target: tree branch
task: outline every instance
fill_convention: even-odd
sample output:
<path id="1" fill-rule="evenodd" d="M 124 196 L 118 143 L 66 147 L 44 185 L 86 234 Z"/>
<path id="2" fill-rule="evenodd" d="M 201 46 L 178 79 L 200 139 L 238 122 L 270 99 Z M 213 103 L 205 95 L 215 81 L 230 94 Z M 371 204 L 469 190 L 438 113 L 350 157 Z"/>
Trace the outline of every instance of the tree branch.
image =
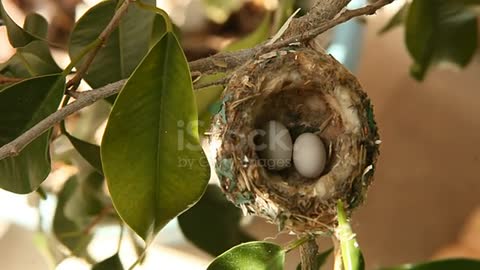
<path id="1" fill-rule="evenodd" d="M 261 54 L 288 46 L 293 43 L 309 41 L 329 29 L 335 26 L 358 16 L 374 14 L 377 10 L 394 1 L 392 0 L 379 0 L 374 3 L 365 7 L 353 10 L 347 10 L 331 20 L 323 22 L 318 25 L 314 25 L 301 34 L 290 37 L 285 39 L 281 39 L 270 45 L 263 44 L 250 49 L 247 49 L 234 52 L 224 52 L 202 59 L 194 61 L 189 63 L 190 69 L 192 73 L 201 74 L 210 74 L 232 70 Z M 23 148 L 49 129 L 68 116 L 97 101 L 118 93 L 123 86 L 126 80 L 121 80 L 97 89 L 83 92 L 67 92 L 78 99 L 52 114 L 21 135 L 11 142 L 0 147 L 0 160 L 9 157 L 18 155 Z M 320 2 L 331 2 L 334 0 L 324 0 Z M 127 2 L 133 0 L 124 0 Z"/>
<path id="2" fill-rule="evenodd" d="M 75 90 L 78 86 L 81 80 L 87 71 L 99 51 L 106 42 L 111 34 L 117 27 L 121 19 L 128 9 L 129 4 L 135 0 L 125 0 L 121 5 L 116 11 L 114 15 L 106 27 L 101 33 L 97 39 L 93 50 L 89 53 L 88 57 L 85 61 L 77 71 L 76 75 L 67 83 L 66 88 L 71 90 Z"/>
<path id="3" fill-rule="evenodd" d="M 316 240 L 313 236 L 309 241 L 304 244 L 300 246 L 300 250 L 301 268 L 303 270 L 318 270 L 319 266 L 317 264 L 318 244 L 317 246 Z"/>

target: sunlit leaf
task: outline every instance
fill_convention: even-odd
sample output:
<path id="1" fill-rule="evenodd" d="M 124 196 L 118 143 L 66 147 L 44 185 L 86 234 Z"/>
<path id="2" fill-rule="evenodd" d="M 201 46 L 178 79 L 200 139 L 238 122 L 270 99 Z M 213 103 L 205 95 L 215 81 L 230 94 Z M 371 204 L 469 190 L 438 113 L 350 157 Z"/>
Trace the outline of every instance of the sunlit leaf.
<path id="1" fill-rule="evenodd" d="M 445 0 L 416 0 L 411 3 L 408 13 L 406 25 L 406 42 L 408 50 L 415 61 L 410 71 L 414 77 L 419 80 L 423 80 L 428 69 L 435 64 L 442 62 L 449 62 L 464 68 L 470 62 L 476 50 L 478 37 L 477 17 L 475 13 L 460 2 Z"/>
<path id="2" fill-rule="evenodd" d="M 66 204 L 70 198 L 75 192 L 79 185 L 78 181 L 74 175 L 65 184 L 58 196 L 58 200 L 53 221 L 53 232 L 57 239 L 61 243 L 71 251 L 73 255 L 82 257 L 86 255 L 86 249 L 92 238 L 92 236 L 89 232 L 85 232 L 83 228 L 79 226 L 73 221 L 67 218 L 64 213 Z"/>
<path id="3" fill-rule="evenodd" d="M 15 139 L 29 129 L 49 115 L 57 110 L 63 94 L 65 82 L 65 77 L 58 75 L 48 75 L 50 76 L 37 77 L 20 82 L 4 89 L 0 91 L 0 146 L 4 145 Z M 50 155 L 49 153 L 50 131 L 47 131 L 28 145 L 16 156 L 0 160 L 0 187 L 9 191 L 22 194 L 31 192 L 38 188 L 48 175 L 50 171 Z"/>
<path id="4" fill-rule="evenodd" d="M 98 53 L 90 67 L 85 79 L 94 89 L 107 84 L 123 79 L 128 78 L 149 49 L 149 41 L 152 35 L 153 23 L 155 14 L 151 12 L 139 9 L 137 6 L 132 4 L 125 15 L 120 21 L 117 29 L 113 31 L 105 45 Z M 75 26 L 71 35 L 69 47 L 69 54 L 72 59 L 79 55 L 82 50 L 98 38 L 100 34 L 105 28 L 113 16 L 118 1 L 112 0 L 107 0 L 100 3 L 88 10 L 78 21 Z M 155 0 L 144 0 L 143 2 L 151 4 L 155 4 Z M 80 61 L 77 67 L 83 63 Z"/>
<path id="5" fill-rule="evenodd" d="M 215 256 L 217 256 L 236 245 L 254 240 L 251 236 L 247 235 L 240 227 L 240 223 L 242 216 L 241 210 L 228 201 L 218 186 L 214 185 L 209 185 L 200 201 L 187 211 L 178 217 L 180 227 L 184 235 L 188 239 L 198 247 Z"/>
<path id="6" fill-rule="evenodd" d="M 446 259 L 448 260 L 443 260 L 413 264 L 408 264 L 401 266 L 382 268 L 382 270 L 473 270 L 480 269 L 480 261 L 471 259 Z"/>
<path id="7" fill-rule="evenodd" d="M 115 207 L 122 218 L 139 236 L 148 241 L 173 218 L 190 207 L 199 200 L 207 184 L 209 177 L 209 168 L 204 154 L 200 146 L 197 125 L 197 113 L 192 84 L 187 62 L 179 43 L 173 33 L 167 33 L 151 50 L 122 89 L 111 112 L 101 147 L 101 153 L 104 172 Z"/>
<path id="8" fill-rule="evenodd" d="M 123 270 L 124 268 L 121 262 L 118 254 L 115 254 L 115 255 L 101 262 L 100 262 L 92 267 L 92 270 Z"/>
<path id="9" fill-rule="evenodd" d="M 350 225 L 347 219 L 343 204 L 340 200 L 337 205 L 337 212 L 338 226 L 335 230 L 335 234 L 340 242 L 341 252 L 342 256 L 343 266 L 345 270 L 363 270 L 365 267 L 363 256 Z"/>
<path id="10" fill-rule="evenodd" d="M 257 242 L 250 242 L 239 245 L 227 251 L 218 257 L 208 266 L 207 270 L 284 270 L 285 252 L 279 245 L 267 242 L 259 241 Z"/>

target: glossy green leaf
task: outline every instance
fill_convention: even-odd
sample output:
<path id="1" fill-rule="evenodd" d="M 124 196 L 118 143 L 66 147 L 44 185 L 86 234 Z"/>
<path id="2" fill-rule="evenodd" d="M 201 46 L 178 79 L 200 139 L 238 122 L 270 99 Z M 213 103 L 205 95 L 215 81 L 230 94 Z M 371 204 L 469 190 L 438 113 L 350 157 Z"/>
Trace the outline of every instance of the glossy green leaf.
<path id="1" fill-rule="evenodd" d="M 187 211 L 178 217 L 180 227 L 185 237 L 198 247 L 214 256 L 217 256 L 229 249 L 237 245 L 245 242 L 254 241 L 252 237 L 246 234 L 240 227 L 240 222 L 243 216 L 241 210 L 233 205 L 231 202 L 227 201 L 223 193 L 217 185 L 209 185 L 200 201 Z"/>
<path id="2" fill-rule="evenodd" d="M 316 268 L 313 268 L 319 270 L 321 269 L 321 268 L 326 262 L 328 258 L 331 254 L 333 252 L 333 248 L 332 248 L 330 249 L 329 249 L 324 252 L 317 254 L 316 259 Z M 300 262 L 297 267 L 296 270 L 302 270 L 302 266 Z"/>
<path id="3" fill-rule="evenodd" d="M 208 266 L 207 270 L 284 270 L 285 252 L 279 245 L 267 242 L 259 241 L 257 242 L 250 242 L 239 245 L 229 250 L 218 257 Z"/>
<path id="4" fill-rule="evenodd" d="M 75 190 L 65 204 L 64 209 L 64 213 L 65 217 L 74 222 L 80 227 L 87 227 L 94 218 L 105 208 L 106 196 L 103 192 L 103 186 L 104 180 L 103 176 L 95 172 L 93 172 L 80 182 Z"/>
<path id="5" fill-rule="evenodd" d="M 379 34 L 383 34 L 395 28 L 404 24 L 406 20 L 410 3 L 406 1 L 403 5 L 397 12 L 379 32 Z"/>
<path id="6" fill-rule="evenodd" d="M 477 48 L 478 33 L 477 20 L 476 14 L 461 3 L 456 1 L 442 0 L 416 0 L 411 3 L 408 13 L 406 25 L 406 42 L 408 50 L 415 61 L 411 69 L 411 74 L 418 80 L 423 80 L 428 69 L 433 65 L 442 62 L 449 62 L 464 68 L 470 62 Z"/>
<path id="7" fill-rule="evenodd" d="M 46 19 L 44 17 L 37 13 L 31 13 L 26 16 L 24 23 L 24 30 L 29 33 L 30 33 L 35 36 L 44 39 L 48 38 L 47 37 L 48 27 L 48 23 Z"/>
<path id="8" fill-rule="evenodd" d="M 65 132 L 65 134 L 71 143 L 81 156 L 99 173 L 103 174 L 103 170 L 101 161 L 100 152 L 100 148 L 98 145 L 87 142 L 76 137 L 67 132 Z"/>
<path id="9" fill-rule="evenodd" d="M 63 95 L 65 82 L 65 78 L 59 75 L 50 75 L 25 80 L 4 89 L 0 93 L 0 146 L 1 146 L 13 140 L 52 113 L 56 111 Z M 16 156 L 0 160 L 0 187 L 9 191 L 22 194 L 31 192 L 38 188 L 48 175 L 50 171 L 50 160 L 49 147 L 50 131 L 47 131 L 28 145 Z"/>
<path id="10" fill-rule="evenodd" d="M 97 264 L 92 267 L 92 270 L 123 270 L 124 268 L 120 260 L 120 258 L 118 254 L 115 254 L 115 255 Z"/>
<path id="11" fill-rule="evenodd" d="M 36 40 L 38 38 L 24 30 L 24 29 L 15 23 L 15 22 L 7 13 L 3 5 L 2 1 L 0 1 L 0 16 L 4 23 L 7 28 L 7 34 L 10 42 L 12 46 L 16 48 L 25 46 L 32 41 Z"/>
<path id="12" fill-rule="evenodd" d="M 217 112 L 215 108 L 216 104 L 220 104 L 220 98 L 224 88 L 223 86 L 212 86 L 201 89 L 195 90 L 195 96 L 197 104 L 199 121 L 199 132 L 201 136 L 206 131 L 210 129 L 211 120 L 214 114 Z"/>
<path id="13" fill-rule="evenodd" d="M 0 73 L 6 76 L 17 78 L 27 78 L 44 75 L 60 73 L 62 71 L 58 66 L 52 57 L 47 43 L 44 41 L 36 40 L 23 47 L 17 48 L 16 52 L 7 62 L 0 64 Z"/>
<path id="14" fill-rule="evenodd" d="M 365 267 L 363 256 L 356 240 L 355 235 L 352 231 L 351 227 L 347 219 L 343 204 L 340 200 L 337 205 L 337 212 L 338 226 L 335 230 L 335 234 L 340 242 L 343 266 L 345 270 L 363 270 Z"/>
<path id="15" fill-rule="evenodd" d="M 401 266 L 382 268 L 382 270 L 475 270 L 480 269 L 480 261 L 471 259 L 449 259 L 443 260 L 421 263 L 417 264 L 409 264 Z"/>
<path id="16" fill-rule="evenodd" d="M 234 51 L 238 50 L 252 47 L 266 40 L 270 35 L 271 22 L 272 14 L 268 13 L 254 32 L 251 33 L 245 37 L 233 42 L 227 46 L 222 50 L 226 51 Z"/>
<path id="17" fill-rule="evenodd" d="M 121 19 L 117 29 L 113 31 L 105 45 L 98 53 L 90 67 L 88 72 L 84 78 L 93 88 L 97 88 L 106 84 L 123 79 L 128 78 L 149 49 L 149 40 L 151 39 L 153 23 L 155 14 L 151 12 L 139 9 L 136 5 L 131 5 L 123 18 Z M 118 2 L 114 0 L 108 0 L 99 3 L 84 14 L 77 22 L 72 32 L 69 47 L 69 55 L 73 59 L 86 47 L 98 38 L 100 34 L 110 21 L 115 11 Z M 146 0 L 145 3 L 155 4 L 155 0 Z M 77 67 L 83 63 L 80 61 Z"/>
<path id="18" fill-rule="evenodd" d="M 104 172 L 115 207 L 122 218 L 139 236 L 148 241 L 172 219 L 187 209 L 200 199 L 209 179 L 209 168 L 200 145 L 197 126 L 197 112 L 188 64 L 180 45 L 173 33 L 167 33 L 152 49 L 132 75 L 120 93 L 111 112 L 101 146 L 101 154 Z"/>
<path id="19" fill-rule="evenodd" d="M 71 251 L 73 255 L 81 257 L 86 255 L 86 249 L 92 238 L 92 234 L 84 232 L 82 227 L 78 226 L 75 222 L 69 219 L 65 215 L 65 207 L 69 199 L 75 192 L 79 185 L 77 178 L 73 176 L 66 182 L 58 196 L 58 200 L 53 221 L 53 232 L 57 239 L 61 243 Z"/>

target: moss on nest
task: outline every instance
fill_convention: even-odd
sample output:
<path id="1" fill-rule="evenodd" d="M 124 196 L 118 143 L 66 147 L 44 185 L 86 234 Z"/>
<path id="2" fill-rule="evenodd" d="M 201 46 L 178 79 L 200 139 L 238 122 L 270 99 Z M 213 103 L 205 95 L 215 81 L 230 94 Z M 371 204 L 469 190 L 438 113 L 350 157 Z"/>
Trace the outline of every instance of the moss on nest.
<path id="1" fill-rule="evenodd" d="M 232 76 L 224 93 L 222 109 L 215 118 L 211 134 L 221 140 L 221 145 L 217 152 L 216 170 L 223 189 L 229 199 L 243 209 L 245 213 L 259 215 L 278 225 L 282 229 L 298 232 L 326 232 L 335 224 L 336 204 L 339 199 L 345 203 L 346 209 L 351 211 L 364 200 L 366 191 L 372 180 L 374 168 L 378 153 L 379 138 L 371 104 L 355 77 L 331 56 L 306 48 L 300 47 L 264 55 L 247 63 Z M 281 171 L 270 171 L 263 167 L 256 151 L 254 140 L 257 129 L 271 119 L 282 123 L 288 128 L 293 140 L 305 131 L 317 134 L 327 147 L 328 159 L 326 168 L 321 176 L 314 179 L 302 177 L 293 166 Z"/>

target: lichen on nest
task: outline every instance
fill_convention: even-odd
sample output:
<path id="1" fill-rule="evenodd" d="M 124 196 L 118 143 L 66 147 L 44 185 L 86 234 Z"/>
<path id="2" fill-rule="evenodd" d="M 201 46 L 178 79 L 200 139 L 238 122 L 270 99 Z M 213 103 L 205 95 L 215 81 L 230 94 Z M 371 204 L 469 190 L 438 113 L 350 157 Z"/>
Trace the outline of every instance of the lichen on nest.
<path id="1" fill-rule="evenodd" d="M 379 139 L 371 105 L 369 100 L 355 77 L 331 56 L 308 48 L 298 47 L 262 56 L 247 63 L 232 76 L 224 92 L 221 112 L 215 116 L 212 134 L 222 141 L 217 153 L 216 170 L 223 189 L 229 199 L 243 209 L 245 213 L 259 215 L 279 225 L 280 229 L 301 233 L 306 232 L 327 232 L 335 223 L 337 201 L 342 200 L 350 212 L 364 200 L 365 193 L 373 178 L 373 172 L 378 153 Z M 279 171 L 271 171 L 264 167 L 256 150 L 255 137 L 256 131 L 270 120 L 278 121 L 287 127 L 293 140 L 306 131 L 318 135 L 327 147 L 328 157 L 326 167 L 322 174 L 315 178 L 306 178 L 299 174 L 293 166 Z"/>

